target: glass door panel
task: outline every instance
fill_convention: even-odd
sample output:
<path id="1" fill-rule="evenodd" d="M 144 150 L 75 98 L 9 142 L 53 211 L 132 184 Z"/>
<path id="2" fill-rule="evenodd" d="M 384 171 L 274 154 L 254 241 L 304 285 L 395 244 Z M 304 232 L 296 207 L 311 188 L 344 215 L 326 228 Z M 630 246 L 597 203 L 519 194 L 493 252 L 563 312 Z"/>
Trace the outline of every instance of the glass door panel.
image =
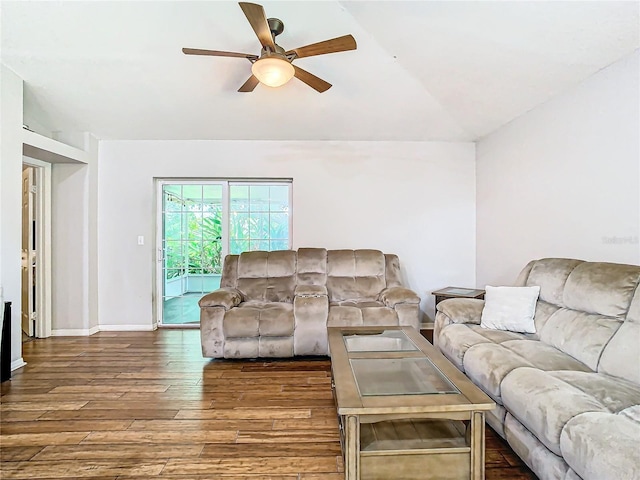
<path id="1" fill-rule="evenodd" d="M 235 254 L 245 251 L 266 250 L 265 251 L 290 249 L 290 237 L 289 233 L 290 217 L 290 184 L 282 185 L 272 184 L 264 185 L 230 184 L 229 188 L 230 200 L 230 253 Z"/>
<path id="2" fill-rule="evenodd" d="M 184 184 L 162 184 L 162 254 L 162 293 L 161 324 L 166 325 L 199 324 L 199 308 L 197 302 L 204 294 L 219 288 L 222 268 L 222 234 L 223 184 Z"/>

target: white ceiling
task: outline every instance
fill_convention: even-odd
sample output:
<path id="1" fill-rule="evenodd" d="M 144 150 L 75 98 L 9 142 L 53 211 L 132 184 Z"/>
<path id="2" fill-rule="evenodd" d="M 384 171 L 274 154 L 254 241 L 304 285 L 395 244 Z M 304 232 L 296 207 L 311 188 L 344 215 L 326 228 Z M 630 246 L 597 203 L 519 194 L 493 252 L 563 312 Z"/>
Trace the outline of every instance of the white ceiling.
<path id="1" fill-rule="evenodd" d="M 184 56 L 181 47 L 225 50 L 259 54 L 259 43 L 236 2 L 218 1 L 1 1 L 1 61 L 25 80 L 25 111 L 49 129 L 67 132 L 88 131 L 103 139 L 266 139 L 289 140 L 476 140 L 639 48 L 639 1 L 494 2 L 486 1 L 316 1 L 262 2 L 268 16 L 283 19 L 286 30 L 276 41 L 288 49 L 351 33 L 358 43 L 358 50 L 295 60 L 297 65 L 334 84 L 322 95 L 295 79 L 278 90 L 259 85 L 253 93 L 236 93 L 250 74 L 250 63 L 244 59 Z"/>

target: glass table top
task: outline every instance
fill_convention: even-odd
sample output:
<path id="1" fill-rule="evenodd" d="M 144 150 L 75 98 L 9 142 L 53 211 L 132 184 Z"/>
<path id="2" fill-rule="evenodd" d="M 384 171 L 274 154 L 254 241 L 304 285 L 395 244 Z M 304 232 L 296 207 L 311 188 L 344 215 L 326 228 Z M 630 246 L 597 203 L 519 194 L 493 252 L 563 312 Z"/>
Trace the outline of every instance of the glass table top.
<path id="1" fill-rule="evenodd" d="M 411 358 L 370 358 L 350 359 L 351 367 L 361 396 L 402 395 L 451 394 L 461 393 L 427 357 L 413 357 Z"/>
<path id="2" fill-rule="evenodd" d="M 418 349 L 402 330 L 384 330 L 383 332 L 374 334 L 355 334 L 343 336 L 346 348 L 348 352 L 387 352 L 410 351 L 417 351 Z"/>

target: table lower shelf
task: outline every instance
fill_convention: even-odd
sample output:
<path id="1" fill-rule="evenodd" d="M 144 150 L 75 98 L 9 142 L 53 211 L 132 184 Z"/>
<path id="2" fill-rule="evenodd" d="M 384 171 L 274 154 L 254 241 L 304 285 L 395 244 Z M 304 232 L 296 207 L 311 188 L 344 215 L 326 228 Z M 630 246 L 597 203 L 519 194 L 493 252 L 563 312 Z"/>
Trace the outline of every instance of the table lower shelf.
<path id="1" fill-rule="evenodd" d="M 457 421 L 437 419 L 400 419 L 371 423 L 363 423 L 360 427 L 360 450 L 363 455 L 367 453 L 371 454 L 382 453 L 389 451 L 409 451 L 417 450 L 424 451 L 456 448 L 469 452 L 470 447 L 466 437 L 466 428 L 463 422 Z"/>
<path id="2" fill-rule="evenodd" d="M 470 436 L 466 422 L 442 419 L 397 419 L 370 423 L 360 423 L 360 434 L 359 468 L 361 480 L 373 480 L 435 478 L 445 480 L 454 480 L 469 479 L 471 456 Z"/>

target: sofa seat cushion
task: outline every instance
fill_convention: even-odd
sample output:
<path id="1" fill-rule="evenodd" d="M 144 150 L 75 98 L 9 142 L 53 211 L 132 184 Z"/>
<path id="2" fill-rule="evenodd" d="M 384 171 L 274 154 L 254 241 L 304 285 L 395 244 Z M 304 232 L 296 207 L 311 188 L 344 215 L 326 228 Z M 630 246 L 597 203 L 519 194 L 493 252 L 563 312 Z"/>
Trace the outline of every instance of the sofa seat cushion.
<path id="1" fill-rule="evenodd" d="M 583 372 L 591 372 L 587 367 L 570 356 L 548 345 L 536 340 L 519 339 L 503 341 L 499 344 L 491 343 L 479 343 L 468 348 L 463 360 L 464 371 L 471 380 L 478 385 L 499 404 L 502 404 L 501 393 L 501 384 L 503 379 L 513 370 L 520 367 L 534 367 L 545 371 L 568 370 L 575 370 Z"/>
<path id="2" fill-rule="evenodd" d="M 482 328 L 478 325 L 462 324 L 452 324 L 444 327 L 441 331 L 438 340 L 438 347 L 443 354 L 459 369 L 465 373 L 463 359 L 468 349 L 475 345 L 483 343 L 500 343 L 504 341 L 523 338 L 523 335 L 518 333 L 498 330 L 491 330 Z"/>
<path id="3" fill-rule="evenodd" d="M 363 301 L 359 302 L 351 301 L 343 301 L 339 302 L 330 302 L 327 326 L 347 326 L 370 325 L 398 325 L 398 319 L 397 315 L 393 309 L 385 306 L 380 302 L 374 301 Z"/>
<path id="4" fill-rule="evenodd" d="M 608 409 L 596 398 L 580 389 L 554 376 L 553 372 L 547 372 L 534 368 L 523 367 L 511 371 L 503 380 L 501 386 L 502 402 L 506 409 L 550 450 L 557 455 L 562 455 L 560 445 L 560 435 L 567 422 L 576 416 L 586 412 L 595 412 L 610 413 Z"/>
<path id="5" fill-rule="evenodd" d="M 253 337 L 264 336 L 277 337 L 293 335 L 294 327 L 294 323 L 293 304 L 285 302 L 244 302 L 237 307 L 228 311 L 224 318 L 223 330 L 226 337 L 231 338 Z"/>
<path id="6" fill-rule="evenodd" d="M 631 407 L 640 404 L 640 386 L 631 382 L 610 376 L 592 372 L 565 371 L 561 372 L 550 372 L 550 375 L 593 397 L 610 412 L 615 414 L 627 411 L 631 411 Z"/>
<path id="7" fill-rule="evenodd" d="M 502 380 L 510 373 L 514 370 L 521 367 L 533 367 L 534 365 L 525 358 L 517 354 L 500 344 L 486 343 L 481 343 L 473 346 L 469 348 L 463 360 L 463 364 L 465 373 L 469 378 L 499 404 L 503 404 L 501 389 Z"/>
<path id="8" fill-rule="evenodd" d="M 564 371 L 564 370 L 593 373 L 591 369 L 571 356 L 543 342 L 535 340 L 516 340 L 503 342 L 502 345 L 514 353 L 530 361 L 536 368 L 546 371 Z"/>
<path id="9" fill-rule="evenodd" d="M 634 480 L 640 478 L 640 454 L 638 448 L 638 442 L 640 438 L 640 423 L 636 422 L 625 416 L 599 412 L 588 412 L 576 416 L 569 420 L 562 431 L 560 439 L 560 447 L 565 460 L 577 474 L 585 480 L 601 480 L 605 479 L 626 480 Z"/>

